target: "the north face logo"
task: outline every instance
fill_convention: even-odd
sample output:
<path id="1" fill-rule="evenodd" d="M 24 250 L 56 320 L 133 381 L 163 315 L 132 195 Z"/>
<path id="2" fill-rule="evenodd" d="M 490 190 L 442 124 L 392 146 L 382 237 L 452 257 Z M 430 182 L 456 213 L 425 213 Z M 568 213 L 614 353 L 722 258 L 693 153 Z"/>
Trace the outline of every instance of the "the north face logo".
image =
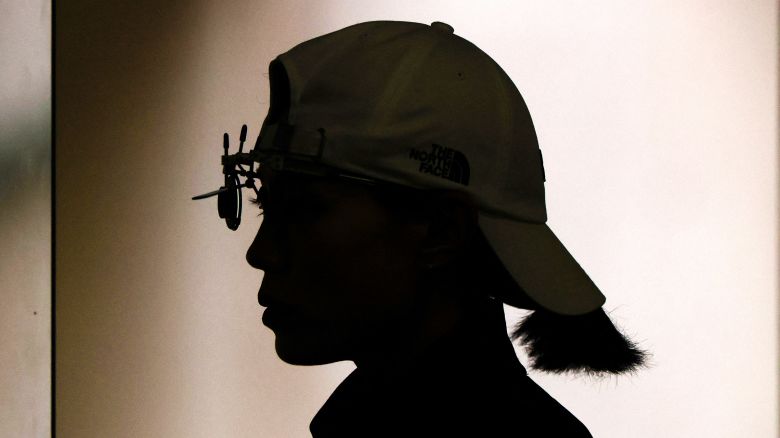
<path id="1" fill-rule="evenodd" d="M 432 151 L 427 151 L 411 148 L 409 158 L 420 161 L 419 172 L 432 174 L 467 186 L 469 184 L 470 170 L 468 160 L 464 154 L 451 148 L 441 146 L 436 144 L 432 144 Z"/>

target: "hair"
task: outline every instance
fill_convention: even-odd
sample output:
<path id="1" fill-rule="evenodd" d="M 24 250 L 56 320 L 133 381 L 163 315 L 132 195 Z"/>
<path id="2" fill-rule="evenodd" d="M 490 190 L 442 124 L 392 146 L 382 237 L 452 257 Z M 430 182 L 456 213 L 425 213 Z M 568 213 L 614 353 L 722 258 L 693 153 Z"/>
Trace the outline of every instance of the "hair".
<path id="1" fill-rule="evenodd" d="M 581 374 L 599 377 L 632 373 L 648 366 L 649 352 L 642 350 L 616 327 L 602 307 L 586 314 L 574 316 L 558 314 L 542 307 L 532 300 L 506 269 L 492 248 L 481 230 L 477 229 L 464 253 L 447 268 L 449 272 L 459 276 L 464 286 L 464 293 L 474 299 L 491 296 L 510 306 L 533 311 L 515 323 L 509 338 L 524 348 L 530 360 L 529 366 L 534 370 L 556 374 Z M 376 192 L 377 198 L 387 206 L 392 213 L 403 220 L 414 221 L 431 218 L 433 202 L 441 190 L 425 190 L 393 186 L 379 186 Z"/>
<path id="2" fill-rule="evenodd" d="M 616 375 L 636 372 L 640 369 L 648 366 L 649 353 L 641 349 L 618 329 L 601 307 L 589 313 L 575 316 L 561 315 L 542 309 L 538 309 L 521 319 L 515 326 L 510 338 L 523 346 L 532 362 L 531 368 L 557 374 L 571 373 L 601 377 L 612 374 Z"/>

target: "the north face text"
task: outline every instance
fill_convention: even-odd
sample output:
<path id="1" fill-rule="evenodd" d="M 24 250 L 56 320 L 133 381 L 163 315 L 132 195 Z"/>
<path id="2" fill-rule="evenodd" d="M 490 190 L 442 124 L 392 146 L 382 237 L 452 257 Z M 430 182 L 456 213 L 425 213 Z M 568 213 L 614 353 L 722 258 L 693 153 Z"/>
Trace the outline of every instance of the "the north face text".
<path id="1" fill-rule="evenodd" d="M 420 161 L 419 172 L 423 173 L 427 173 L 453 181 L 464 185 L 468 185 L 470 171 L 468 162 L 464 154 L 454 149 L 435 144 L 432 144 L 432 150 L 428 151 L 412 148 L 410 152 L 409 158 L 415 160 Z"/>

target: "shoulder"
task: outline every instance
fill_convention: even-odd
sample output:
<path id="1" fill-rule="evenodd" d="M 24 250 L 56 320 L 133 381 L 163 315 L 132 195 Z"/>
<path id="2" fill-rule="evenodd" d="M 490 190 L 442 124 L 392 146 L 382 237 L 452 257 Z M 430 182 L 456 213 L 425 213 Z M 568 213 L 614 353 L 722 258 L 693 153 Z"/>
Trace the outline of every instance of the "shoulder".
<path id="1" fill-rule="evenodd" d="M 454 386 L 452 392 L 446 390 L 440 400 L 439 408 L 434 409 L 437 421 L 428 424 L 442 432 L 442 428 L 450 429 L 443 436 L 518 437 L 518 438 L 551 437 L 593 438 L 587 428 L 579 419 L 524 373 L 510 376 L 502 373 L 492 374 L 460 386 Z"/>
<path id="2" fill-rule="evenodd" d="M 504 405 L 498 411 L 503 414 L 505 421 L 500 423 L 519 430 L 523 433 L 515 436 L 530 437 L 558 437 L 587 438 L 592 436 L 584 424 L 571 412 L 528 376 L 524 374 L 520 376 L 515 376 L 507 381 L 502 391 L 503 397 L 498 401 Z M 509 435 L 495 435 L 499 436 L 511 436 Z"/>
<path id="3" fill-rule="evenodd" d="M 592 437 L 588 430 L 577 418 L 524 373 L 493 372 L 453 379 L 445 386 L 429 387 L 430 391 L 412 394 L 405 400 L 397 400 L 405 409 L 396 410 L 398 423 L 407 423 L 406 436 L 427 436 L 530 437 L 558 437 L 585 438 Z"/>

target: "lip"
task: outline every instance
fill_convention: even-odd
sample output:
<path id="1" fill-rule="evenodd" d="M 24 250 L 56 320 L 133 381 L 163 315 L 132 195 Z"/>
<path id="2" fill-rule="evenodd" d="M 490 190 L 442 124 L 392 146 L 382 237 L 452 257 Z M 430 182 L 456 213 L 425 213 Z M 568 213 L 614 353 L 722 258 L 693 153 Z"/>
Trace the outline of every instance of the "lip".
<path id="1" fill-rule="evenodd" d="M 263 324 L 272 329 L 279 328 L 285 328 L 300 327 L 303 325 L 301 319 L 294 313 L 286 309 L 275 307 L 269 307 L 263 312 L 262 319 Z"/>

